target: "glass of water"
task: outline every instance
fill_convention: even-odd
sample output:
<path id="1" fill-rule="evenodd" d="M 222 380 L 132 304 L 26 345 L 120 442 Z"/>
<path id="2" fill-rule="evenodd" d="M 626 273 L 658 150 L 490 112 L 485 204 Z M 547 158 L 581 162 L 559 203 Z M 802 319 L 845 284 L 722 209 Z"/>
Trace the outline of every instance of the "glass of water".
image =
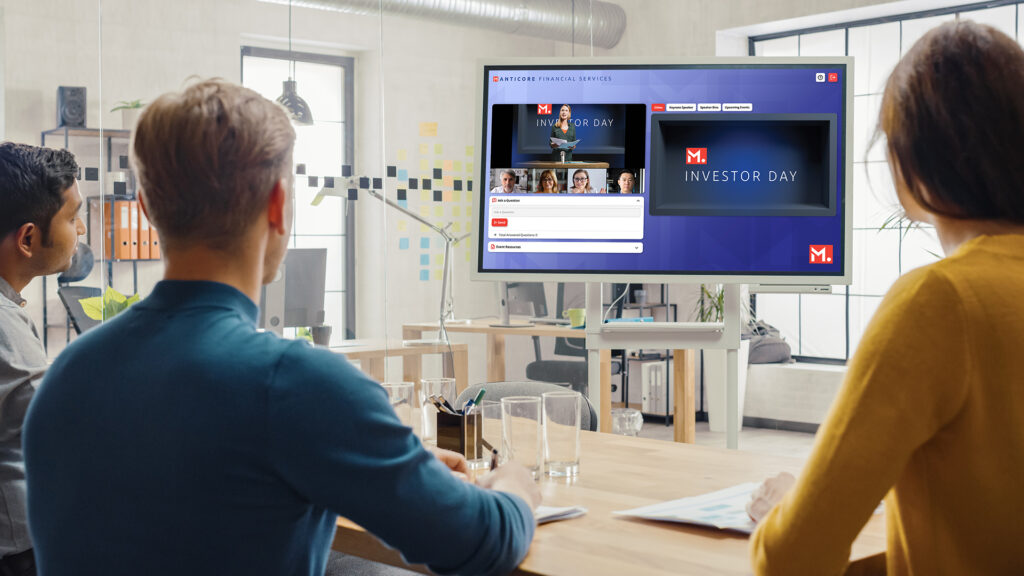
<path id="1" fill-rule="evenodd" d="M 554 477 L 572 477 L 578 475 L 580 456 L 580 437 L 582 397 L 577 391 L 557 391 L 542 394 L 543 410 L 543 438 L 545 463 L 548 475 Z"/>
<path id="2" fill-rule="evenodd" d="M 419 399 L 421 410 L 421 424 L 420 428 L 421 440 L 425 445 L 436 445 L 437 441 L 436 415 L 438 411 L 434 404 L 430 400 L 431 396 L 441 396 L 454 405 L 456 397 L 456 387 L 454 378 L 432 378 L 421 380 Z"/>
<path id="3" fill-rule="evenodd" d="M 502 428 L 504 460 L 517 462 L 527 468 L 536 480 L 539 476 L 542 462 L 541 429 L 541 397 L 509 396 L 501 399 L 502 413 Z"/>
<path id="4" fill-rule="evenodd" d="M 415 386 L 413 382 L 385 382 L 381 384 L 387 392 L 390 403 L 402 423 L 407 426 L 413 427 L 414 421 L 413 415 L 415 406 L 414 395 Z"/>

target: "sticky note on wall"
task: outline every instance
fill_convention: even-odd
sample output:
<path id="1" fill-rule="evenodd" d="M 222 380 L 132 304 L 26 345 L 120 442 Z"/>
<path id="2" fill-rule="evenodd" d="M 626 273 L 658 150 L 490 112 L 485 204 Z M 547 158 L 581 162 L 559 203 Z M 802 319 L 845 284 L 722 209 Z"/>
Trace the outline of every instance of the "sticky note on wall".
<path id="1" fill-rule="evenodd" d="M 438 122 L 421 122 L 419 125 L 419 137 L 436 137 L 438 130 Z"/>

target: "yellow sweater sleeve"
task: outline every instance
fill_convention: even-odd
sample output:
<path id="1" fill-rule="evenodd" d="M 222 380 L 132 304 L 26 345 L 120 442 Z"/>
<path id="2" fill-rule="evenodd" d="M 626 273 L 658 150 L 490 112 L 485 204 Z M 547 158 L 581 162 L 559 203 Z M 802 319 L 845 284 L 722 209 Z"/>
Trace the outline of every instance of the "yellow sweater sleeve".
<path id="1" fill-rule="evenodd" d="M 812 453 L 794 488 L 760 523 L 751 540 L 752 565 L 756 574 L 841 574 L 847 566 L 852 543 L 886 493 L 895 485 L 912 454 L 958 412 L 966 397 L 969 358 L 965 315 L 954 285 L 937 269 L 929 267 L 909 272 L 892 287 L 872 319 L 849 366 L 846 379 L 818 433 Z"/>

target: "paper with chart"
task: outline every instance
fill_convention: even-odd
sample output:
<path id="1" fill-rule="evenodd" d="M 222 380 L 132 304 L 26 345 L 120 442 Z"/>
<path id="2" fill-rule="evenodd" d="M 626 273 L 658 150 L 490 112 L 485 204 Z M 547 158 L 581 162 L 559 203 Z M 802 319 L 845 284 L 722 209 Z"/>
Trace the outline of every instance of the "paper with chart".
<path id="1" fill-rule="evenodd" d="M 750 482 L 702 495 L 665 502 L 629 510 L 612 512 L 617 515 L 706 526 L 748 534 L 752 533 L 756 525 L 748 516 L 745 507 L 750 498 L 750 494 L 761 484 L 757 482 Z"/>
<path id="2" fill-rule="evenodd" d="M 567 141 L 567 140 L 554 137 L 550 138 L 551 143 L 556 145 L 558 150 L 568 150 L 576 146 L 580 141 L 579 139 L 571 142 Z"/>
<path id="3" fill-rule="evenodd" d="M 746 505 L 750 498 L 752 492 L 761 485 L 757 482 L 749 482 L 707 494 L 670 501 L 633 509 L 613 512 L 617 515 L 656 520 L 698 525 L 751 534 L 756 526 L 746 513 Z M 884 501 L 875 509 L 874 514 L 881 514 L 884 510 Z"/>

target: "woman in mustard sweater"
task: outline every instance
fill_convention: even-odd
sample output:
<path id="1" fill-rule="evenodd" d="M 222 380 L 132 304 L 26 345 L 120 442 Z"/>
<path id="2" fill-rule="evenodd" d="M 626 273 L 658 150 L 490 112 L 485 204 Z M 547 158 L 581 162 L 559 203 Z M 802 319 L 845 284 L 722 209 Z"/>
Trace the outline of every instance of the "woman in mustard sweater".
<path id="1" fill-rule="evenodd" d="M 818 432 L 815 447 L 799 479 L 772 478 L 756 491 L 747 511 L 760 523 L 751 540 L 752 565 L 757 574 L 841 574 L 847 567 L 851 544 L 882 498 L 886 499 L 887 574 L 1024 574 L 1024 378 L 1021 361 L 1024 338 L 1024 161 L 1024 52 L 1013 40 L 989 26 L 962 21 L 946 23 L 922 37 L 895 68 L 884 91 L 878 129 L 887 137 L 887 150 L 900 203 L 911 220 L 933 225 L 947 258 L 905 274 L 889 291 L 863 336 L 832 409 Z"/>

